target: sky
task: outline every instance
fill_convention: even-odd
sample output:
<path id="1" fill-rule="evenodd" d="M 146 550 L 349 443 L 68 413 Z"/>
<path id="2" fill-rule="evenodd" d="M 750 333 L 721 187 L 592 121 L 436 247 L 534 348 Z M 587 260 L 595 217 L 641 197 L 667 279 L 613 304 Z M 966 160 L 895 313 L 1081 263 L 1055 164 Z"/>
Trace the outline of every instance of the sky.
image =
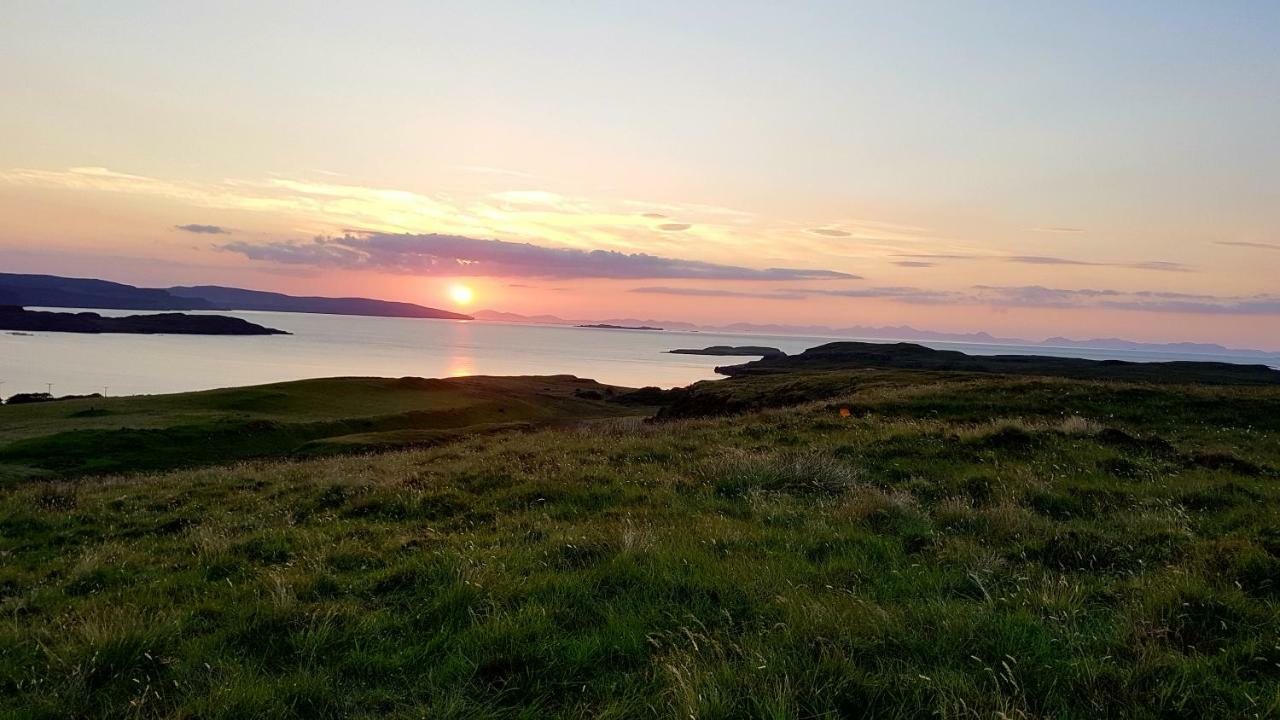
<path id="1" fill-rule="evenodd" d="M 0 38 L 0 271 L 96 277 L 149 286 L 220 284 L 294 293 L 368 296 L 463 310 L 482 308 L 583 319 L 625 317 L 718 322 L 899 326 L 1039 339 L 1054 335 L 1205 342 L 1280 351 L 1280 13 L 1276 2 L 529 2 L 10 2 Z M 461 307 L 458 285 L 473 290 L 473 303 Z"/>

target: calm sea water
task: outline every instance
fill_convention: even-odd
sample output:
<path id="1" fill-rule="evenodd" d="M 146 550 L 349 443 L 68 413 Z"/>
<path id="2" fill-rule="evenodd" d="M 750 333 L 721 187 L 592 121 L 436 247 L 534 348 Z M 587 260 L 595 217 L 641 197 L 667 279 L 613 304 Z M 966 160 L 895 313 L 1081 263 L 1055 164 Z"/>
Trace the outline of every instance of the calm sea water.
<path id="1" fill-rule="evenodd" d="M 775 346 L 791 354 L 832 340 L 828 338 L 671 331 L 657 332 L 475 322 L 260 312 L 221 313 L 294 333 L 288 336 L 226 337 L 212 336 L 36 333 L 30 335 L 0 334 L 0 395 L 45 390 L 51 382 L 54 394 L 106 393 L 112 395 L 166 393 L 327 376 L 426 376 L 571 374 L 617 385 L 671 387 L 716 377 L 713 367 L 752 359 L 675 355 L 663 352 L 674 348 L 749 344 Z M 976 354 L 1023 353 L 1136 360 L 1217 359 L 1199 355 L 933 342 L 922 344 Z M 94 310 L 106 315 L 133 314 L 137 311 Z"/>

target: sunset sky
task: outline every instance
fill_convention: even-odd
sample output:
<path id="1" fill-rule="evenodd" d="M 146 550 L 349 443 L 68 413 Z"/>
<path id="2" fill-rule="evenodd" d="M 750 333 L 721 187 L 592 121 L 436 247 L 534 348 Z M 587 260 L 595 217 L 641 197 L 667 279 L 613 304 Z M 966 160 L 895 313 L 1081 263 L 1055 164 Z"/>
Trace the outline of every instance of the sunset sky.
<path id="1" fill-rule="evenodd" d="M 899 325 L 1040 339 L 1051 335 L 1197 341 L 1280 349 L 1280 3 L 1050 2 L 382 2 L 346 3 L 10 2 L 0 31 L 0 271 L 97 277 L 142 285 L 219 284 L 296 293 L 358 295 L 458 308 L 460 284 L 475 292 L 469 307 L 587 319 L 628 317 L 713 323 L 740 321 L 833 325 Z"/>

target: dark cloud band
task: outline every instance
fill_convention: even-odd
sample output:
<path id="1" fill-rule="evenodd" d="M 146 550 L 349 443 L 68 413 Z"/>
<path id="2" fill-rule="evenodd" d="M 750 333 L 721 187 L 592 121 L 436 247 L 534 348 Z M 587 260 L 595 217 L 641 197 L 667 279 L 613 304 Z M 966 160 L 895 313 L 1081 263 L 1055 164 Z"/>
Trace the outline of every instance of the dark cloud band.
<path id="1" fill-rule="evenodd" d="M 632 288 L 629 292 L 645 294 L 654 294 L 691 297 L 741 298 L 780 300 L 800 300 L 805 299 L 809 296 L 802 291 L 756 292 L 706 288 L 662 287 L 644 287 Z"/>
<path id="2" fill-rule="evenodd" d="M 857 279 L 854 275 L 835 271 L 788 268 L 761 269 L 617 251 L 552 248 L 530 244 L 435 234 L 372 234 L 320 237 L 307 242 L 227 243 L 222 248 L 258 261 L 349 269 L 363 269 L 397 273 L 507 277 L 646 279 L 654 278 L 756 281 L 785 281 L 839 279 Z"/>
<path id="3" fill-rule="evenodd" d="M 961 254 L 905 253 L 896 255 L 896 257 L 927 261 L 936 260 L 987 260 L 1029 265 L 1067 266 L 1121 268 L 1169 272 L 1192 272 L 1193 268 L 1181 263 L 1155 260 L 1124 263 L 1111 263 L 1095 262 L 1050 256 L 1039 256 L 1023 255 L 1017 256 Z"/>
<path id="4" fill-rule="evenodd" d="M 175 225 L 175 229 L 190 233 L 201 234 L 230 234 L 230 230 L 217 225 L 198 224 Z"/>

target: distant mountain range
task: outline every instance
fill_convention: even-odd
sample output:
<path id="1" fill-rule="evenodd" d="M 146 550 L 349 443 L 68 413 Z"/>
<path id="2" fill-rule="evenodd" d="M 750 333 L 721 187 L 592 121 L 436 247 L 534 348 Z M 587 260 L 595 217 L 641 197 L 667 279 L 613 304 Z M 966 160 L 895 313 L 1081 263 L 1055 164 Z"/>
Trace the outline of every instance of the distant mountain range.
<path id="1" fill-rule="evenodd" d="M 682 321 L 628 318 L 612 318 L 600 320 L 570 320 L 551 315 L 524 316 L 513 313 L 482 310 L 474 313 L 475 319 L 496 322 L 577 325 L 587 322 L 614 325 L 645 325 L 662 327 L 669 330 L 739 334 L 755 334 L 831 338 L 857 338 L 906 341 L 925 341 L 1066 348 L 1138 351 L 1237 356 L 1247 358 L 1274 360 L 1280 353 L 1250 349 L 1230 348 L 1221 345 L 1204 343 L 1145 343 L 1114 338 L 1103 338 L 1076 340 L 1063 337 L 1053 337 L 1042 341 L 994 336 L 986 332 L 956 333 L 922 330 L 907 326 L 837 326 L 735 323 L 724 325 L 699 325 Z"/>
<path id="2" fill-rule="evenodd" d="M 409 303 L 360 298 L 299 297 L 278 293 L 217 286 L 174 287 L 165 289 L 141 288 L 130 285 L 94 279 L 70 278 L 56 276 L 0 273 L 0 304 L 21 306 L 151 310 L 249 310 L 370 316 L 470 320 L 472 316 Z"/>
<path id="3" fill-rule="evenodd" d="M 502 322 L 544 324 L 577 324 L 553 315 L 541 315 L 527 316 L 514 313 L 489 310 L 484 310 L 474 313 L 474 319 L 492 322 Z"/>
<path id="4" fill-rule="evenodd" d="M 1200 354 L 1218 354 L 1225 353 L 1246 355 L 1273 356 L 1277 354 L 1256 350 L 1229 348 L 1216 344 L 1182 342 L 1157 344 L 1143 343 L 1116 338 L 1098 338 L 1086 340 L 1074 340 L 1062 337 L 1054 337 L 1045 340 L 1038 344 L 1045 346 L 1065 348 L 1090 348 L 1138 351 L 1156 349 L 1169 352 Z"/>

